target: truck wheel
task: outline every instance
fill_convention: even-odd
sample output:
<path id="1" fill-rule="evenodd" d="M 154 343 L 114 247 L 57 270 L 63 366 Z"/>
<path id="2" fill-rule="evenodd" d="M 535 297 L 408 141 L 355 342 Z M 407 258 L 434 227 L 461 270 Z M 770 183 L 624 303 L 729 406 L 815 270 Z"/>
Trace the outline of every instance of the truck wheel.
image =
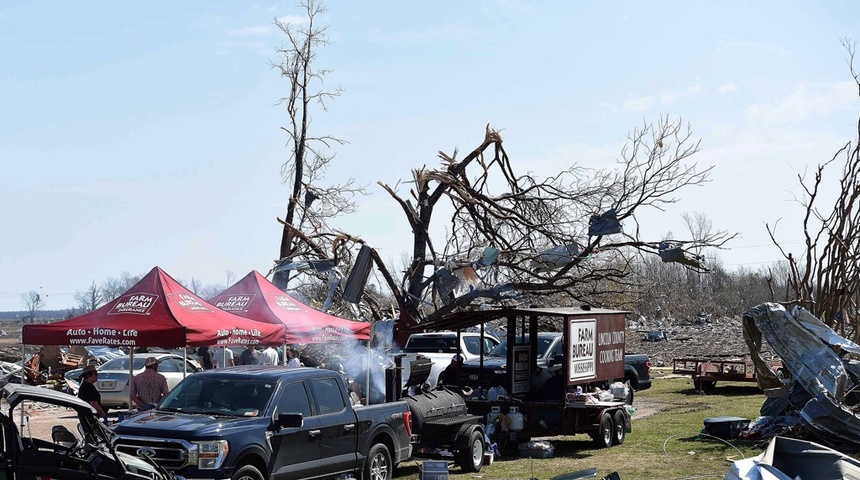
<path id="1" fill-rule="evenodd" d="M 613 416 L 613 424 L 614 428 L 613 445 L 620 445 L 624 443 L 626 432 L 624 421 L 624 415 L 621 410 L 617 410 Z"/>
<path id="2" fill-rule="evenodd" d="M 611 415 L 607 414 L 602 414 L 598 428 L 598 432 L 591 434 L 594 443 L 597 448 L 607 448 L 612 446 L 614 434 L 613 429 L 613 423 Z"/>
<path id="3" fill-rule="evenodd" d="M 387 447 L 383 444 L 379 443 L 372 446 L 368 454 L 364 470 L 363 480 L 391 480 L 393 472 L 393 467 L 390 453 Z"/>
<path id="4" fill-rule="evenodd" d="M 245 465 L 240 468 L 232 475 L 231 480 L 264 480 L 264 478 L 258 469 L 252 465 Z"/>
<path id="5" fill-rule="evenodd" d="M 483 466 L 484 444 L 483 436 L 480 431 L 475 430 L 471 432 L 467 448 L 461 450 L 459 462 L 462 470 L 465 472 L 479 472 Z"/>

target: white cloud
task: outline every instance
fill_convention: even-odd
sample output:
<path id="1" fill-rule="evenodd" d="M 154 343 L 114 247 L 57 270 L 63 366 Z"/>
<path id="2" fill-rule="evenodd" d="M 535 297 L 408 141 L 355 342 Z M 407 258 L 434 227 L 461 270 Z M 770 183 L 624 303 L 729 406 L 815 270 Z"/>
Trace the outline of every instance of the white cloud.
<path id="1" fill-rule="evenodd" d="M 654 97 L 652 96 L 643 97 L 630 99 L 625 100 L 623 106 L 625 111 L 641 112 L 651 108 L 654 102 Z"/>
<path id="2" fill-rule="evenodd" d="M 774 103 L 754 104 L 746 109 L 745 116 L 750 123 L 776 124 L 785 124 L 805 119 L 812 116 L 824 116 L 834 112 L 855 108 L 858 101 L 856 92 L 857 86 L 854 82 L 843 82 L 824 84 L 813 84 L 801 83 L 796 90 L 781 100 Z"/>
<path id="3" fill-rule="evenodd" d="M 702 87 L 698 85 L 695 85 L 688 87 L 685 91 L 683 95 L 685 97 L 692 97 L 700 95 L 703 91 Z"/>
<path id="4" fill-rule="evenodd" d="M 673 104 L 679 97 L 677 93 L 665 90 L 660 92 L 660 102 L 663 104 Z"/>
<path id="5" fill-rule="evenodd" d="M 296 25 L 306 23 L 307 19 L 304 17 L 296 15 L 288 15 L 286 16 L 282 16 L 277 18 L 278 21 L 285 24 L 291 24 Z"/>
<path id="6" fill-rule="evenodd" d="M 243 28 L 234 29 L 227 32 L 228 35 L 238 37 L 248 36 L 267 35 L 272 32 L 272 28 L 268 26 L 255 26 Z"/>
<path id="7" fill-rule="evenodd" d="M 732 93 L 738 91 L 738 87 L 735 83 L 731 82 L 721 85 L 717 88 L 717 92 L 722 94 L 727 93 Z"/>

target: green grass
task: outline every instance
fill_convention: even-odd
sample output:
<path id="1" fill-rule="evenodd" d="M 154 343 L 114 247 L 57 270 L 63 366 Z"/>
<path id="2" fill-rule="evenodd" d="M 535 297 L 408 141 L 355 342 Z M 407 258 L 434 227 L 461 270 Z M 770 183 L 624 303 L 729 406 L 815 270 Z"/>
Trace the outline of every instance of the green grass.
<path id="1" fill-rule="evenodd" d="M 661 411 L 648 417 L 639 419 L 634 415 L 632 432 L 628 433 L 624 444 L 606 449 L 595 449 L 588 435 L 577 435 L 549 440 L 555 447 L 553 459 L 524 459 L 509 455 L 482 469 L 478 474 L 461 473 L 459 468 L 451 467 L 449 478 L 464 480 L 473 478 L 496 479 L 548 479 L 556 475 L 582 469 L 597 467 L 598 479 L 616 470 L 623 480 L 722 478 L 729 468 L 731 460 L 756 456 L 762 452 L 752 441 L 734 440 L 729 444 L 714 438 L 699 436 L 705 419 L 720 416 L 735 416 L 755 419 L 765 398 L 754 383 L 718 383 L 716 388 L 707 395 L 696 394 L 689 378 L 656 378 L 651 389 L 636 393 L 634 404 L 656 404 Z M 401 465 L 397 477 L 409 480 L 418 478 L 418 462 L 410 461 Z"/>

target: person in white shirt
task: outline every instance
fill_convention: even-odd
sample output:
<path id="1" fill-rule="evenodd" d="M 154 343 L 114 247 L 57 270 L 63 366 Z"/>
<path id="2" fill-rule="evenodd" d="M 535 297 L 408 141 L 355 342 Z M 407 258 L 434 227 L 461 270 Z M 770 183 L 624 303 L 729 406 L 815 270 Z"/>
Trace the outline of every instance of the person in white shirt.
<path id="1" fill-rule="evenodd" d="M 269 345 L 266 349 L 261 352 L 260 351 L 259 362 L 260 365 L 277 365 L 278 361 L 278 354 L 276 349 Z"/>
<path id="2" fill-rule="evenodd" d="M 230 367 L 234 366 L 234 361 L 233 354 L 231 350 L 227 348 L 222 346 L 210 348 L 212 355 L 213 368 L 223 368 Z"/>
<path id="3" fill-rule="evenodd" d="M 286 352 L 288 360 L 287 365 L 288 367 L 295 368 L 301 367 L 303 366 L 300 361 L 298 352 L 294 349 L 290 348 Z"/>

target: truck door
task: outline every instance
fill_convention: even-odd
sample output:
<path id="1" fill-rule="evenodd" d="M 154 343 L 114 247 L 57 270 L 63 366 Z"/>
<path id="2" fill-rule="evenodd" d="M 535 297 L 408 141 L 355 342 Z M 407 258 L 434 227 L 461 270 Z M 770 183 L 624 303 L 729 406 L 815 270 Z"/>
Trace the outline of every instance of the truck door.
<path id="1" fill-rule="evenodd" d="M 333 376 L 325 378 L 315 378 L 310 381 L 311 388 L 319 421 L 319 429 L 321 433 L 319 437 L 320 446 L 321 475 L 328 476 L 353 471 L 357 460 L 356 442 L 358 427 L 354 411 L 348 406 L 344 388 L 340 379 Z"/>
<path id="2" fill-rule="evenodd" d="M 280 413 L 301 413 L 303 417 L 303 426 L 299 428 L 283 428 L 278 431 L 274 431 L 271 438 L 272 454 L 273 462 L 271 479 L 282 480 L 294 478 L 310 478 L 318 475 L 320 466 L 319 443 L 319 420 L 314 416 L 310 407 L 309 396 L 304 383 L 300 381 L 286 384 L 276 403 L 275 418 Z"/>

